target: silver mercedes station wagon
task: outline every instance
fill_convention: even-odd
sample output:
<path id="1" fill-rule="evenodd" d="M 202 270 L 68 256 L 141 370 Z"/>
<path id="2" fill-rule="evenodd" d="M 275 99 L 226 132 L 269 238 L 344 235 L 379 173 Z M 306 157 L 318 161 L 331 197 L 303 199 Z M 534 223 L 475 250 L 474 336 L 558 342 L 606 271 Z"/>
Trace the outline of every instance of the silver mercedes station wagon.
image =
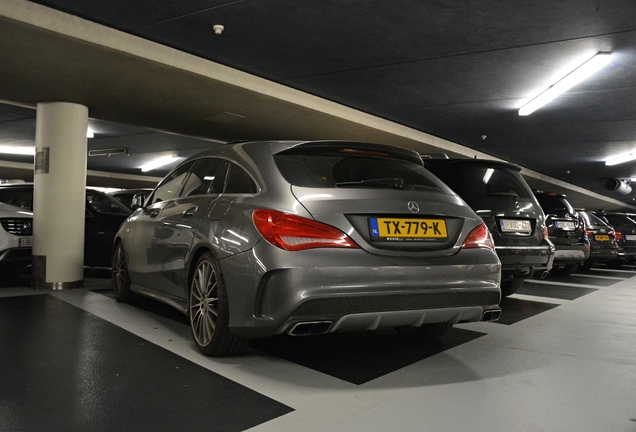
<path id="1" fill-rule="evenodd" d="M 114 241 L 112 286 L 117 301 L 126 301 L 138 294 L 166 302 L 188 315 L 195 344 L 202 353 L 216 357 L 241 353 L 249 339 L 287 333 L 295 336 L 392 328 L 422 340 L 441 336 L 456 323 L 497 320 L 500 314 L 500 265 L 489 230 L 468 205 L 424 167 L 421 157 L 413 150 L 368 143 L 328 141 L 286 142 L 244 142 L 219 146 L 185 160 L 168 175 L 122 225 Z"/>

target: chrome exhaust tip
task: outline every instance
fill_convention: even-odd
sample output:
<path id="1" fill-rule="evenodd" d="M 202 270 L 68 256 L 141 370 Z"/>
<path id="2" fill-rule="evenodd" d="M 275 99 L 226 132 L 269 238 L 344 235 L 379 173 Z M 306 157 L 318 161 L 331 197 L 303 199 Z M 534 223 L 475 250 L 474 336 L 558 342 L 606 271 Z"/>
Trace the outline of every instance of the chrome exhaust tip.
<path id="1" fill-rule="evenodd" d="M 499 309 L 494 309 L 492 310 L 488 310 L 483 313 L 482 320 L 483 321 L 493 322 L 496 321 L 500 318 L 501 314 L 501 310 Z"/>
<path id="2" fill-rule="evenodd" d="M 305 322 L 297 323 L 288 333 L 289 335 L 294 336 L 304 336 L 325 334 L 329 332 L 333 324 L 331 321 L 314 321 L 312 322 Z"/>

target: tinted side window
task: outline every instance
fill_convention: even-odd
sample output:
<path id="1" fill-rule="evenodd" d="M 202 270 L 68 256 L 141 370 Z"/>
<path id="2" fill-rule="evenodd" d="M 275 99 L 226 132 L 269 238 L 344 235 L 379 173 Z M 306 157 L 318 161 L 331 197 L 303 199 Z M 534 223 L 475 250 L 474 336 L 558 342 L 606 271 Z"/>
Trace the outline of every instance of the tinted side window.
<path id="1" fill-rule="evenodd" d="M 89 190 L 87 190 L 86 198 L 91 208 L 98 213 L 105 213 L 127 215 L 131 213 L 131 210 L 118 200 L 108 195 L 99 193 Z"/>
<path id="2" fill-rule="evenodd" d="M 155 203 L 168 200 L 175 198 L 188 174 L 189 169 L 193 166 L 194 162 L 193 161 L 179 167 L 172 172 L 165 178 L 162 181 L 155 190 L 150 199 L 149 205 L 155 204 Z"/>
<path id="3" fill-rule="evenodd" d="M 222 193 L 226 171 L 227 161 L 216 158 L 205 158 L 197 161 L 192 169 L 180 196 L 189 196 L 203 194 L 217 194 Z"/>
<path id="4" fill-rule="evenodd" d="M 259 190 L 256 185 L 248 173 L 244 171 L 241 167 L 233 163 L 230 163 L 224 193 L 255 193 Z"/>
<path id="5" fill-rule="evenodd" d="M 0 201 L 14 206 L 23 208 L 32 211 L 33 209 L 33 189 L 29 188 L 18 188 L 12 189 L 8 188 L 6 189 L 0 190 Z"/>

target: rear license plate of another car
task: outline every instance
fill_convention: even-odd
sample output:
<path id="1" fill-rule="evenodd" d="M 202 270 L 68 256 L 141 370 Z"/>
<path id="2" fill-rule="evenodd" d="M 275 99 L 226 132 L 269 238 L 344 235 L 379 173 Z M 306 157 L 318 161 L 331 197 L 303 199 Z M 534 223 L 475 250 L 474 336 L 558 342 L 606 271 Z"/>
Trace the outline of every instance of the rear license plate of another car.
<path id="1" fill-rule="evenodd" d="M 555 227 L 560 229 L 567 230 L 574 230 L 575 228 L 575 223 L 571 221 L 555 221 Z"/>
<path id="2" fill-rule="evenodd" d="M 625 235 L 625 240 L 628 241 L 635 241 L 636 239 L 636 235 Z"/>
<path id="3" fill-rule="evenodd" d="M 532 228 L 530 220 L 519 220 L 505 219 L 501 219 L 500 222 L 501 232 L 512 232 L 528 234 L 532 234 Z"/>
<path id="4" fill-rule="evenodd" d="M 32 247 L 32 238 L 20 238 L 18 244 L 19 247 Z"/>
<path id="5" fill-rule="evenodd" d="M 445 219 L 425 219 L 403 218 L 370 218 L 369 221 L 372 240 L 393 241 L 420 241 L 443 240 L 448 238 L 446 223 Z"/>
<path id="6" fill-rule="evenodd" d="M 610 240 L 609 235 L 595 235 L 595 240 L 598 241 L 608 241 Z"/>

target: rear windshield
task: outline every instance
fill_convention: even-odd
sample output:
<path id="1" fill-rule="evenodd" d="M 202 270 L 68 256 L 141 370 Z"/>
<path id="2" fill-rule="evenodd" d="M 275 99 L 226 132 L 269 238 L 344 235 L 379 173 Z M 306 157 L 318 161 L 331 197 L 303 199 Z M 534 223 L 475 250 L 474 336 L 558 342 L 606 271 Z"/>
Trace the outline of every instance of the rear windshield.
<path id="1" fill-rule="evenodd" d="M 383 188 L 432 190 L 453 194 L 448 188 L 425 168 L 419 159 L 372 150 L 367 151 L 359 149 L 353 150 L 346 148 L 305 146 L 300 146 L 275 155 L 276 165 L 286 181 L 293 185 L 304 187 L 319 188 Z"/>
<path id="2" fill-rule="evenodd" d="M 636 226 L 636 222 L 632 219 L 626 215 L 612 214 L 606 214 L 605 217 L 609 223 L 613 226 L 632 226 L 632 225 Z"/>
<path id="3" fill-rule="evenodd" d="M 519 173 L 498 167 L 491 167 L 487 165 L 466 163 L 451 163 L 437 164 L 429 163 L 429 169 L 463 198 L 471 207 L 482 206 L 483 197 L 509 197 L 530 198 L 533 194 Z"/>
<path id="4" fill-rule="evenodd" d="M 586 227 L 598 227 L 609 228 L 609 227 L 604 221 L 594 214 L 589 212 L 581 211 L 579 213 L 584 220 L 585 222 Z"/>
<path id="5" fill-rule="evenodd" d="M 556 195 L 552 195 L 539 193 L 535 196 L 546 214 L 552 214 L 550 213 L 561 214 L 573 214 L 575 213 L 573 208 L 570 204 L 565 198 Z"/>

